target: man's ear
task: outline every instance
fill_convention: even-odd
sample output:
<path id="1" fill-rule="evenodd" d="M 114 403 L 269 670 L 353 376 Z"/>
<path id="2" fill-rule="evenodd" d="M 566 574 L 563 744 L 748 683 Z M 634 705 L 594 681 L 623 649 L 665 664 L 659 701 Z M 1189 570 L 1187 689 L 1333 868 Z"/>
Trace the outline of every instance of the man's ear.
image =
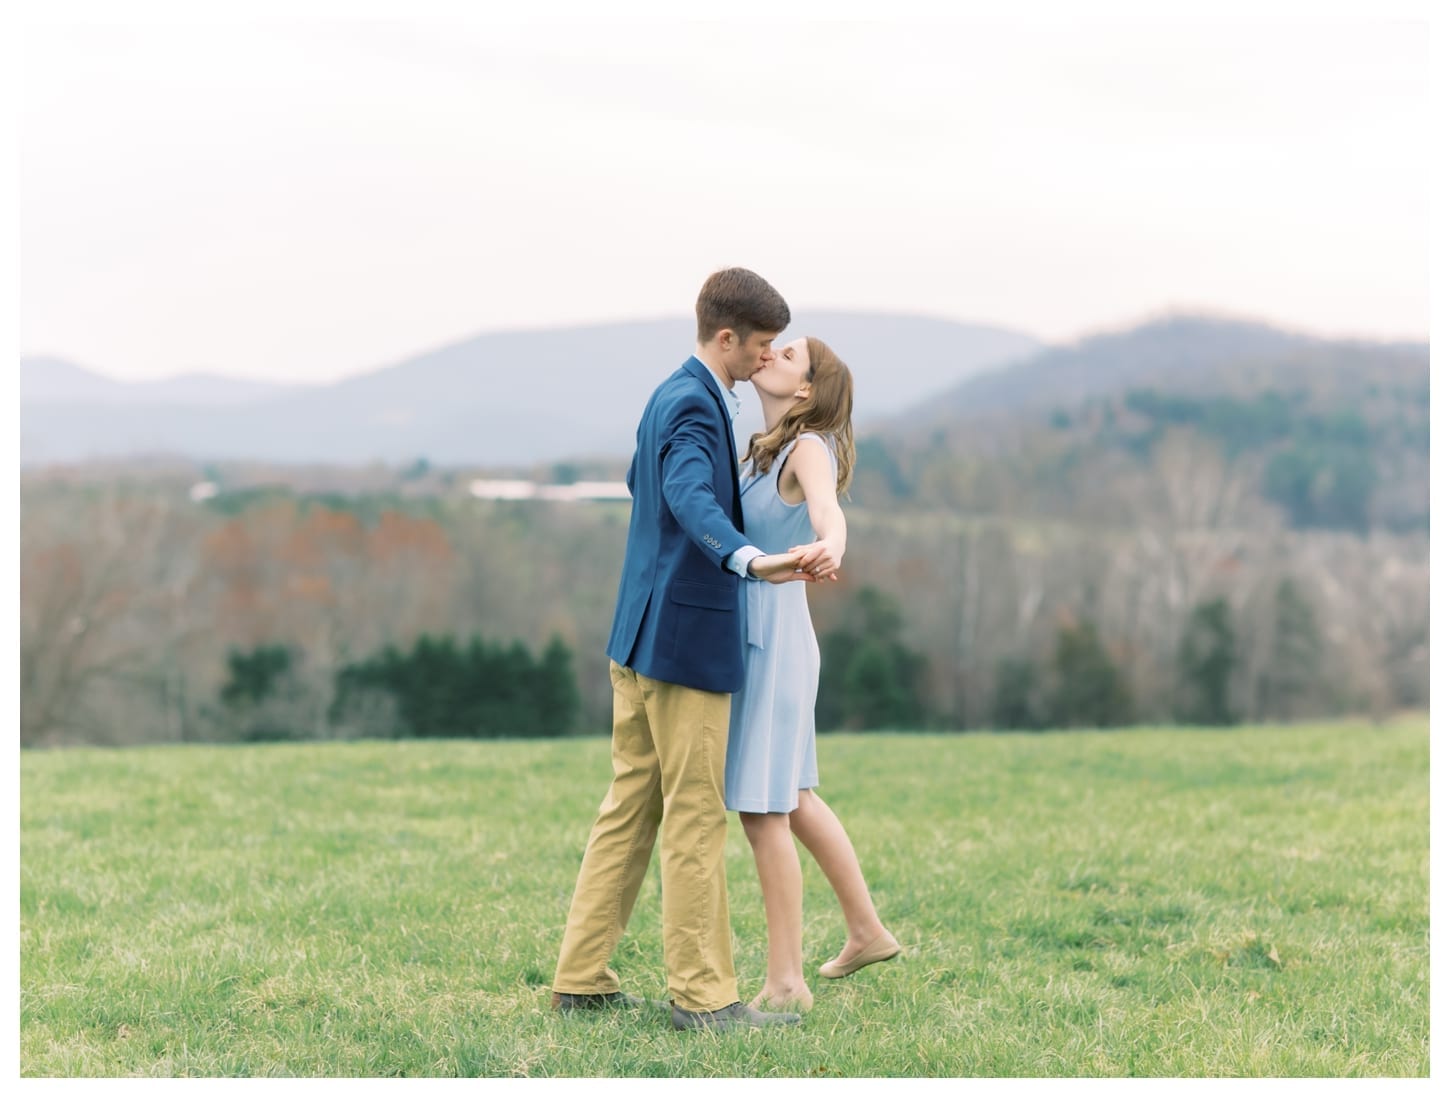
<path id="1" fill-rule="evenodd" d="M 727 328 L 717 331 L 715 338 L 715 342 L 721 351 L 729 352 L 737 338 L 736 333 L 731 329 Z"/>

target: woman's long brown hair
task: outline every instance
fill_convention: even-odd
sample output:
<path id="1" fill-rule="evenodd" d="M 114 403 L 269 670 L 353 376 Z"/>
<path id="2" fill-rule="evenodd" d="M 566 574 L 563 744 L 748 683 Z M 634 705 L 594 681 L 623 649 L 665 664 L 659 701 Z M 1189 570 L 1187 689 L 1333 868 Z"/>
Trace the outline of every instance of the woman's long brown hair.
<path id="1" fill-rule="evenodd" d="M 837 355 L 821 340 L 808 336 L 807 347 L 810 366 L 805 378 L 811 387 L 807 397 L 787 410 L 773 429 L 751 435 L 747 459 L 758 473 L 768 472 L 784 447 L 805 432 L 814 432 L 824 437 L 834 449 L 837 461 L 837 495 L 843 495 L 851 482 L 855 458 L 854 436 L 851 420 L 853 405 L 853 380 L 850 371 Z"/>

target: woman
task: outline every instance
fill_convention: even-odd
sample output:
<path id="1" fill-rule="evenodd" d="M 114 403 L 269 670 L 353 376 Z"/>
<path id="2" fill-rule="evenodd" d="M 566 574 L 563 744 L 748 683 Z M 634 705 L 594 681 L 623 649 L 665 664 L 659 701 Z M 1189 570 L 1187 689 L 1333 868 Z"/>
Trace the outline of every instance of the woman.
<path id="1" fill-rule="evenodd" d="M 847 941 L 837 957 L 818 969 L 826 978 L 841 978 L 868 964 L 896 956 L 901 948 L 879 920 L 850 840 L 835 814 L 813 790 L 817 783 L 814 718 L 819 672 L 819 650 L 809 614 L 804 584 L 751 583 L 746 586 L 748 643 L 744 686 L 732 701 L 726 765 L 725 804 L 739 815 L 754 854 L 765 903 L 768 934 L 768 969 L 765 987 L 753 1004 L 756 1008 L 809 1010 L 814 997 L 805 983 L 802 955 L 802 875 L 794 838 L 798 838 L 822 868 L 840 903 L 847 923 Z M 751 438 L 741 490 L 746 536 L 765 553 L 800 552 L 799 568 L 815 581 L 834 579 L 846 545 L 846 520 L 837 499 L 850 482 L 855 455 L 851 419 L 853 385 L 848 368 L 820 339 L 800 338 L 779 349 L 774 360 L 752 377 L 764 411 L 765 430 Z"/>

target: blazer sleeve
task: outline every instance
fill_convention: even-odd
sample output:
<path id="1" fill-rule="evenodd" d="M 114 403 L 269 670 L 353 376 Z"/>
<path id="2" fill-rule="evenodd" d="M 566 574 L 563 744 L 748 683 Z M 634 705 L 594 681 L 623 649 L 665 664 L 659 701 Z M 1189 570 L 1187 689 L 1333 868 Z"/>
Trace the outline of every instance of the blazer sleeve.
<path id="1" fill-rule="evenodd" d="M 664 428 L 661 452 L 661 488 L 666 506 L 697 548 L 723 569 L 729 557 L 748 543 L 719 502 L 714 488 L 716 460 L 727 442 L 721 438 L 719 409 L 702 399 L 681 401 L 670 413 Z"/>

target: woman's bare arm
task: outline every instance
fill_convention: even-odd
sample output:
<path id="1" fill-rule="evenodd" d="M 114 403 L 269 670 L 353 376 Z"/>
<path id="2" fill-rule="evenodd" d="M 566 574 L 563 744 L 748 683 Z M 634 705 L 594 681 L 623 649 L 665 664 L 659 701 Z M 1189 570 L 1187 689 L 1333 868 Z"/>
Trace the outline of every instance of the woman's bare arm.
<path id="1" fill-rule="evenodd" d="M 800 440 L 793 448 L 782 474 L 792 474 L 803 490 L 812 528 L 818 540 L 810 545 L 792 548 L 791 553 L 800 553 L 798 568 L 820 579 L 835 579 L 845 552 L 847 536 L 846 520 L 837 495 L 836 475 L 826 448 L 813 438 Z"/>

